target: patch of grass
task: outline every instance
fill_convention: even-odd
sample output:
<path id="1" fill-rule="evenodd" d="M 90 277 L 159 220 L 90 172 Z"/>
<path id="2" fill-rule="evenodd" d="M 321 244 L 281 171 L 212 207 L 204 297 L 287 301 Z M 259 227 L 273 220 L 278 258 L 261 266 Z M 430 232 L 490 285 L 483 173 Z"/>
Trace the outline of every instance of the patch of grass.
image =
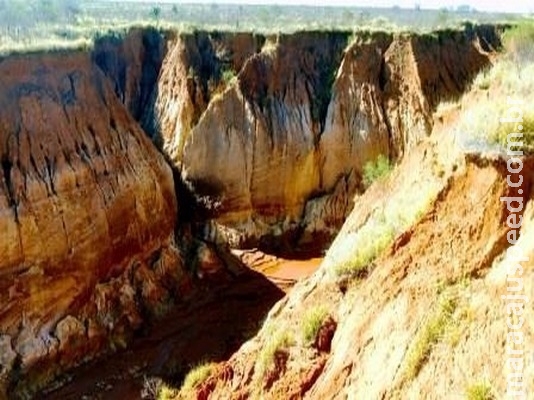
<path id="1" fill-rule="evenodd" d="M 327 258 L 331 264 L 330 270 L 332 278 L 339 283 L 346 283 L 355 278 L 364 278 L 373 266 L 375 259 L 388 248 L 401 233 L 405 232 L 420 220 L 427 212 L 434 202 L 440 187 L 429 184 L 418 190 L 392 193 L 389 197 L 389 201 L 380 204 L 371 213 L 363 224 L 348 231 L 339 242 L 334 244 L 332 249 L 327 253 Z"/>
<path id="2" fill-rule="evenodd" d="M 514 27 L 506 31 L 503 36 L 503 42 L 508 54 L 513 61 L 519 64 L 530 63 L 534 63 L 534 21 L 524 20 L 515 25 Z"/>
<path id="3" fill-rule="evenodd" d="M 363 170 L 363 182 L 366 188 L 368 188 L 374 182 L 379 179 L 381 179 L 388 175 L 392 171 L 393 165 L 387 156 L 380 154 L 375 161 L 371 161 L 365 164 Z"/>
<path id="4" fill-rule="evenodd" d="M 356 252 L 351 258 L 337 265 L 335 272 L 339 276 L 359 277 L 365 270 L 393 241 L 395 239 L 396 233 L 394 226 L 384 219 L 382 219 L 365 225 L 360 231 L 360 236 L 361 240 L 357 243 Z"/>
<path id="5" fill-rule="evenodd" d="M 302 336 L 304 343 L 310 343 L 314 342 L 321 327 L 324 322 L 328 316 L 328 310 L 323 306 L 319 306 L 311 309 L 306 312 L 303 318 L 301 326 Z"/>
<path id="6" fill-rule="evenodd" d="M 523 135 L 521 139 L 511 137 L 510 140 L 517 141 L 522 144 L 517 146 L 523 150 L 530 150 L 534 148 L 534 112 L 531 110 L 527 110 L 527 107 L 524 108 L 525 115 L 523 115 L 523 121 L 521 124 L 523 128 L 521 132 Z M 497 143 L 506 148 L 508 145 L 508 135 L 513 132 L 519 132 L 516 125 L 515 130 L 513 125 L 501 123 L 489 134 L 489 140 L 493 143 Z"/>
<path id="7" fill-rule="evenodd" d="M 458 136 L 467 137 L 481 145 L 497 145 L 506 149 L 509 134 L 513 132 L 519 132 L 523 134 L 521 149 L 526 152 L 534 152 L 534 111 L 529 107 L 534 89 L 534 21 L 524 20 L 505 32 L 503 37 L 503 41 L 506 54 L 502 57 L 489 69 L 482 71 L 474 81 L 474 86 L 483 90 L 488 90 L 488 96 L 468 105 L 467 111 L 462 114 L 457 129 Z M 508 97 L 525 102 L 521 107 L 523 114 L 523 123 L 501 123 L 501 118 L 505 117 L 511 105 L 506 102 Z M 519 125 L 522 125 L 523 129 L 519 131 Z"/>
<path id="8" fill-rule="evenodd" d="M 185 392 L 192 391 L 196 387 L 205 381 L 212 374 L 216 364 L 211 362 L 205 362 L 199 364 L 192 369 L 186 376 L 181 390 Z"/>
<path id="9" fill-rule="evenodd" d="M 489 96 L 485 98 L 479 98 L 476 103 L 469 104 L 465 111 L 461 114 L 459 123 L 456 129 L 457 136 L 464 139 L 473 140 L 485 145 L 497 145 L 506 148 L 508 135 L 513 132 L 519 132 L 523 134 L 521 150 L 531 153 L 534 149 L 534 110 L 528 106 L 534 90 L 534 62 L 518 64 L 506 59 L 501 59 L 488 71 L 482 72 L 474 81 L 475 86 L 487 87 Z M 506 102 L 508 97 L 525 102 L 520 107 L 523 113 L 523 121 L 519 123 L 503 123 L 500 119 L 505 117 L 511 105 Z M 522 125 L 523 129 L 519 131 L 519 125 Z"/>
<path id="10" fill-rule="evenodd" d="M 222 82 L 226 85 L 230 84 L 232 81 L 236 79 L 236 75 L 235 71 L 231 68 L 227 68 L 222 70 L 221 77 Z"/>
<path id="11" fill-rule="evenodd" d="M 405 378 L 412 381 L 418 374 L 424 364 L 430 355 L 433 347 L 441 340 L 452 320 L 453 315 L 457 305 L 456 299 L 450 296 L 443 296 L 440 301 L 437 311 L 432 315 L 421 329 L 411 346 L 407 355 L 406 360 Z"/>
<path id="12" fill-rule="evenodd" d="M 179 391 L 164 384 L 159 388 L 156 399 L 159 400 L 172 400 L 177 398 L 179 393 Z"/>
<path id="13" fill-rule="evenodd" d="M 294 338 L 291 332 L 287 329 L 280 329 L 271 334 L 265 334 L 268 341 L 259 353 L 256 364 L 257 378 L 263 379 L 267 373 L 272 367 L 274 364 L 276 354 L 280 351 L 286 350 L 295 343 Z"/>
<path id="14" fill-rule="evenodd" d="M 475 384 L 468 387 L 466 391 L 466 396 L 467 400 L 495 400 L 495 396 L 493 395 L 492 386 L 485 382 L 480 382 Z"/>

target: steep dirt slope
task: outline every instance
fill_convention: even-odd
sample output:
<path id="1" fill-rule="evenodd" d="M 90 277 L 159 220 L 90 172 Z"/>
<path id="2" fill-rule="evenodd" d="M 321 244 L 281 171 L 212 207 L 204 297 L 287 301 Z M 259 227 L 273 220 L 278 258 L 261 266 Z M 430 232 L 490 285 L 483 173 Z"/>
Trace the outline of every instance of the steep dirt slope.
<path id="1" fill-rule="evenodd" d="M 356 199 L 355 207 L 319 270 L 313 277 L 295 287 L 291 294 L 274 307 L 259 334 L 244 346 L 227 362 L 220 365 L 193 392 L 183 391 L 178 398 L 219 399 L 261 398 L 266 399 L 463 399 L 471 388 L 489 388 L 494 394 L 504 394 L 512 364 L 507 364 L 508 317 L 501 296 L 508 293 L 507 286 L 514 285 L 506 275 L 520 254 L 531 259 L 521 263 L 523 270 L 520 291 L 528 296 L 533 291 L 534 273 L 532 238 L 534 227 L 534 157 L 522 157 L 524 183 L 513 189 L 507 183 L 506 153 L 481 153 L 459 147 L 446 126 L 444 133 L 435 135 L 414 148 L 387 180 L 374 185 L 362 196 Z M 500 197 L 519 197 L 525 205 L 519 241 L 510 252 L 507 239 L 509 211 Z M 392 243 L 376 253 L 378 257 L 367 264 L 357 262 L 369 244 L 381 243 L 387 234 L 392 234 Z M 523 353 L 525 386 L 529 393 L 534 389 L 532 364 L 527 363 L 532 354 Z M 521 349 L 531 349 L 534 344 L 532 322 L 525 319 Z M 310 338 L 305 336 L 310 324 L 316 328 Z M 526 303 L 524 314 L 534 312 L 532 304 Z"/>
<path id="2" fill-rule="evenodd" d="M 173 299 L 180 299 L 190 291 L 191 282 L 185 263 L 191 256 L 191 238 L 176 236 L 178 206 L 171 169 L 119 100 L 101 71 L 92 64 L 88 54 L 76 53 L 10 57 L 0 62 L 0 363 L 0 399 L 8 386 L 12 397 L 17 390 L 26 391 L 60 371 L 111 347 L 122 346 L 132 330 L 138 328 L 145 317 L 162 313 Z M 33 377 L 31 386 L 21 378 L 28 376 Z"/>
<path id="3" fill-rule="evenodd" d="M 496 28 L 467 26 L 464 31 L 443 31 L 423 36 L 410 34 L 358 33 L 349 46 L 349 33 L 305 32 L 268 38 L 261 51 L 245 61 L 236 79 L 230 82 L 220 96 L 206 97 L 206 91 L 187 90 L 192 101 L 177 102 L 185 87 L 200 78 L 208 88 L 211 79 L 189 71 L 194 64 L 184 55 L 188 53 L 186 40 L 180 40 L 165 61 L 158 88 L 159 126 L 157 130 L 164 150 L 180 169 L 184 179 L 208 206 L 210 223 L 204 236 L 237 246 L 259 245 L 265 248 L 287 250 L 308 244 L 319 250 L 331 240 L 352 208 L 351 197 L 361 189 L 362 165 L 382 154 L 397 158 L 431 132 L 432 124 L 431 114 L 439 101 L 457 97 L 463 92 L 475 74 L 489 64 L 491 52 L 500 45 Z M 200 53 L 203 63 L 211 64 L 212 55 Z"/>

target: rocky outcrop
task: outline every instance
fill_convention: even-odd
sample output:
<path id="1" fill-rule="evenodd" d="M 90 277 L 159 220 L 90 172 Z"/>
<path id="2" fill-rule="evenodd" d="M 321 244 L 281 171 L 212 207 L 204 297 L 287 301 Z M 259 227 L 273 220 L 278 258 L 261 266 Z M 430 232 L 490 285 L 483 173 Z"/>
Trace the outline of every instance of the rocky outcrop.
<path id="1" fill-rule="evenodd" d="M 463 31 L 444 31 L 422 36 L 412 34 L 358 33 L 350 42 L 349 33 L 304 32 L 267 38 L 260 53 L 253 52 L 259 42 L 243 47 L 249 50 L 240 54 L 252 54 L 239 70 L 239 63 L 233 63 L 238 76 L 215 97 L 207 95 L 212 76 L 195 73 L 198 63 L 216 74 L 218 69 L 211 52 L 200 51 L 214 46 L 188 37 L 180 39 L 165 61 L 157 95 L 156 131 L 162 147 L 180 170 L 183 178 L 210 210 L 205 236 L 243 247 L 254 245 L 288 250 L 310 242 L 319 248 L 333 237 L 350 211 L 353 195 L 361 191 L 362 166 L 382 153 L 396 160 L 429 133 L 432 127 L 431 113 L 440 101 L 457 97 L 468 87 L 474 75 L 490 63 L 489 53 L 500 46 L 496 28 L 467 26 Z M 198 77 L 205 83 L 199 91 Z M 193 63 L 190 53 L 198 55 Z"/>
<path id="2" fill-rule="evenodd" d="M 174 299 L 187 295 L 191 285 L 185 264 L 191 239 L 176 236 L 178 206 L 171 169 L 117 97 L 103 73 L 91 63 L 89 54 L 63 53 L 11 57 L 0 62 L 0 365 L 1 388 L 23 395 L 61 370 L 115 346 L 124 344 L 129 332 L 139 327 L 145 316 L 158 314 Z M 22 378 L 32 376 L 32 384 L 27 384 Z"/>

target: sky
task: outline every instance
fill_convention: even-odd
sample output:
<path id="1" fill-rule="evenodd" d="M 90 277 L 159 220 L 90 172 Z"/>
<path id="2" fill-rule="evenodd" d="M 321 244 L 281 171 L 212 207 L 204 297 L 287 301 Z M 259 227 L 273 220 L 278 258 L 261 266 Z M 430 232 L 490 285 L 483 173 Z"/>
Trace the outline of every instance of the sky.
<path id="1" fill-rule="evenodd" d="M 323 6 L 327 5 L 348 6 L 363 6 L 368 7 L 372 6 L 379 7 L 391 7 L 395 5 L 406 8 L 413 8 L 416 3 L 420 4 L 422 8 L 430 8 L 455 7 L 459 5 L 469 5 L 480 11 L 517 12 L 534 12 L 534 0 L 510 0 L 506 1 L 500 0 L 326 0 L 229 0 L 184 0 L 183 3 L 206 3 L 210 4 L 217 3 L 256 4 L 300 5 L 302 4 Z"/>

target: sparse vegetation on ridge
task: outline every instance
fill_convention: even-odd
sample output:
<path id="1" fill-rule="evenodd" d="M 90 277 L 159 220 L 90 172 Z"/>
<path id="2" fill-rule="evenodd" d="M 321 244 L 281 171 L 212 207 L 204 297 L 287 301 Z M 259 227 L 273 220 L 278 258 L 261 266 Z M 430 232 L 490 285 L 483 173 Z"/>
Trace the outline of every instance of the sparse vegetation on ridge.
<path id="1" fill-rule="evenodd" d="M 444 294 L 439 300 L 437 309 L 428 319 L 421 328 L 409 349 L 406 357 L 404 377 L 408 380 L 412 380 L 416 377 L 432 351 L 432 347 L 441 340 L 452 320 L 453 315 L 457 305 L 457 300 L 450 295 Z"/>
<path id="2" fill-rule="evenodd" d="M 263 380 L 270 369 L 274 366 L 277 353 L 283 351 L 287 351 L 287 349 L 295 343 L 293 335 L 288 328 L 279 328 L 270 334 L 266 334 L 268 341 L 261 350 L 255 367 L 256 379 Z"/>
<path id="3" fill-rule="evenodd" d="M 473 86 L 480 90 L 491 91 L 485 99 L 481 97 L 475 104 L 469 104 L 468 111 L 462 114 L 456 133 L 458 137 L 468 141 L 472 140 L 489 145 L 496 145 L 505 148 L 507 144 L 508 135 L 513 132 L 517 132 L 515 124 L 503 123 L 500 120 L 504 115 L 509 106 L 507 102 L 508 97 L 524 101 L 523 114 L 522 147 L 525 152 L 534 152 L 534 111 L 529 107 L 534 89 L 534 22 L 524 22 L 504 33 L 505 56 L 498 59 L 493 67 L 480 73 L 474 81 Z"/>
<path id="4" fill-rule="evenodd" d="M 377 209 L 357 231 L 352 233 L 353 239 L 346 242 L 351 244 L 346 253 L 336 254 L 333 267 L 334 275 L 338 278 L 345 278 L 352 279 L 365 277 L 372 267 L 374 260 L 390 246 L 398 235 L 403 232 L 415 223 L 422 217 L 434 198 L 431 191 L 418 193 L 416 197 L 393 199 L 381 209 Z"/>
<path id="5" fill-rule="evenodd" d="M 226 85 L 230 84 L 236 77 L 236 75 L 235 71 L 231 68 L 227 68 L 222 70 L 221 75 L 222 82 Z"/>
<path id="6" fill-rule="evenodd" d="M 185 392 L 189 392 L 202 383 L 212 374 L 216 364 L 211 362 L 204 362 L 200 363 L 190 370 L 184 379 L 184 382 L 182 386 L 181 390 Z"/>
<path id="7" fill-rule="evenodd" d="M 374 259 L 392 243 L 395 237 L 396 232 L 392 224 L 387 221 L 383 216 L 380 220 L 366 224 L 359 232 L 359 237 L 361 238 L 355 246 L 356 250 L 354 255 L 349 259 L 337 265 L 335 269 L 336 275 L 354 278 L 361 276 Z"/>
<path id="8" fill-rule="evenodd" d="M 491 400 L 495 399 L 493 394 L 491 385 L 485 382 L 480 382 L 472 385 L 467 388 L 466 392 L 467 400 Z"/>
<path id="9" fill-rule="evenodd" d="M 389 158 L 382 154 L 380 154 L 376 160 L 368 162 L 364 165 L 363 172 L 363 182 L 365 187 L 369 187 L 372 183 L 379 179 L 386 177 L 392 170 L 393 166 Z"/>
<path id="10" fill-rule="evenodd" d="M 165 385 L 163 385 L 158 392 L 156 400 L 172 400 L 177 398 L 178 394 L 178 390 Z"/>
<path id="11" fill-rule="evenodd" d="M 483 13 L 461 10 L 447 12 L 447 19 L 443 21 L 443 12 L 438 10 L 404 9 L 396 7 L 380 10 L 372 8 L 336 7 L 263 6 L 220 4 L 192 4 L 111 2 L 99 0 L 89 2 L 74 0 L 26 1 L 14 0 L 0 3 L 0 54 L 50 49 L 77 48 L 90 46 L 95 36 L 113 30 L 128 29 L 134 26 L 152 26 L 162 30 L 175 30 L 185 32 L 201 30 L 252 31 L 265 33 L 294 32 L 301 30 L 341 30 L 354 31 L 367 30 L 394 31 L 405 30 L 425 32 L 435 29 L 435 22 L 439 19 L 446 27 L 460 27 L 467 18 L 483 23 L 493 23 L 514 18 L 508 15 Z"/>
<path id="12" fill-rule="evenodd" d="M 328 311 L 326 307 L 322 306 L 317 306 L 305 312 L 302 322 L 301 321 L 302 338 L 305 344 L 313 342 L 316 338 L 320 328 L 328 316 Z"/>

